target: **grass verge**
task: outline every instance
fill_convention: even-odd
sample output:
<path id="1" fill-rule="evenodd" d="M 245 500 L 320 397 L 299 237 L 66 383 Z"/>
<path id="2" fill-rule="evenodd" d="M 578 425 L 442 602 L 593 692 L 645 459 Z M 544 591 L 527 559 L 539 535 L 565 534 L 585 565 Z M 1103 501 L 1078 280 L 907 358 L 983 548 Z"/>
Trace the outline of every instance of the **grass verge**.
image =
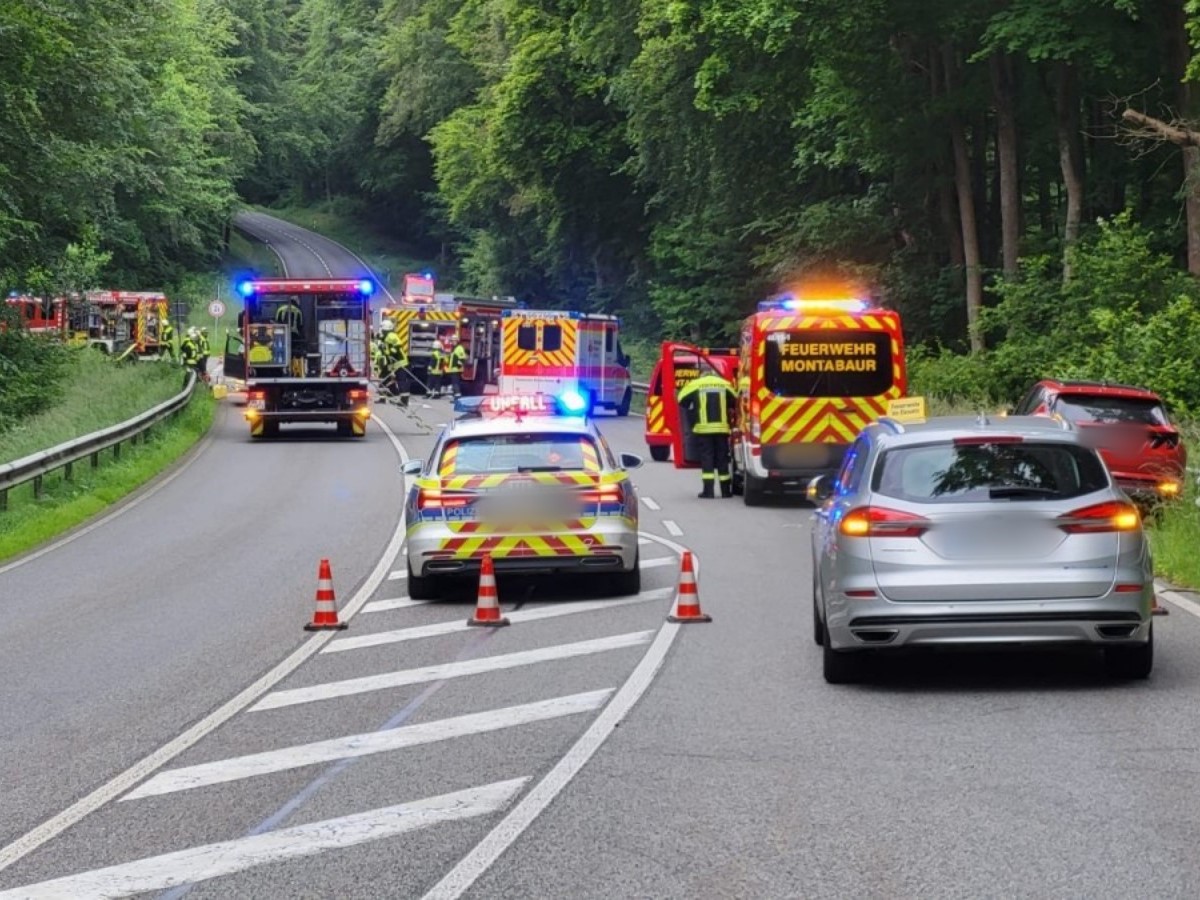
<path id="1" fill-rule="evenodd" d="M 110 450 L 102 454 L 100 467 L 94 470 L 85 462 L 76 464 L 74 479 L 66 480 L 61 469 L 46 476 L 42 498 L 34 500 L 32 485 L 23 485 L 10 492 L 7 511 L 0 513 L 0 561 L 24 552 L 86 521 L 150 480 L 189 450 L 206 433 L 212 422 L 216 404 L 207 390 L 200 388 L 195 393 L 189 405 L 169 422 L 154 427 L 143 442 L 122 445 L 120 458 L 114 461 Z"/>
<path id="2" fill-rule="evenodd" d="M 1196 553 L 1200 545 L 1200 507 L 1196 507 L 1196 491 L 1187 489 L 1182 500 L 1162 510 L 1155 521 L 1147 529 L 1152 547 L 1156 574 L 1176 585 L 1194 588 L 1200 587 L 1200 554 Z"/>
<path id="3" fill-rule="evenodd" d="M 177 394 L 182 386 L 182 371 L 179 367 L 153 361 L 130 362 L 118 364 L 103 354 L 88 348 L 79 348 L 73 351 L 63 385 L 64 391 L 61 401 L 0 434 L 0 462 L 9 462 L 86 434 L 123 422 Z"/>

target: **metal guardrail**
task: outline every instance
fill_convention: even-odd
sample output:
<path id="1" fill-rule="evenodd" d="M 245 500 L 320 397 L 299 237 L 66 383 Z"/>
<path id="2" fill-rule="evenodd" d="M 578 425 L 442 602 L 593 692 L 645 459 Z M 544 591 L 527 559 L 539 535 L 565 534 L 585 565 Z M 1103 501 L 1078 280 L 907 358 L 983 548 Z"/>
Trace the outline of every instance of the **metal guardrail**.
<path id="1" fill-rule="evenodd" d="M 648 393 L 649 385 L 645 383 L 632 382 L 631 386 L 633 393 L 637 394 L 638 393 L 644 394 Z"/>
<path id="2" fill-rule="evenodd" d="M 46 474 L 60 468 L 65 469 L 64 477 L 70 480 L 74 463 L 90 456 L 92 469 L 99 466 L 99 453 L 112 447 L 114 460 L 119 458 L 121 444 L 127 441 L 133 443 L 155 424 L 176 414 L 187 404 L 197 383 L 195 371 L 188 371 L 186 385 L 179 394 L 132 419 L 0 466 L 0 511 L 7 510 L 9 490 L 32 481 L 35 497 L 41 497 L 43 478 Z"/>

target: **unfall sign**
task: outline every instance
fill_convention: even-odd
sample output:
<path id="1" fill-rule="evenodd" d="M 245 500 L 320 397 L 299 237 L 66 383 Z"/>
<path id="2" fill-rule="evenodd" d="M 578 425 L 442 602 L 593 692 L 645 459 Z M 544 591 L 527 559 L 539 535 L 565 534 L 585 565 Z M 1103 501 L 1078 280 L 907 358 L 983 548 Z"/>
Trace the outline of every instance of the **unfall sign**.
<path id="1" fill-rule="evenodd" d="M 823 330 L 779 332 L 768 335 L 766 342 L 766 372 L 768 385 L 775 393 L 785 396 L 875 396 L 885 393 L 892 385 L 892 359 L 890 337 L 887 333 L 862 330 Z"/>

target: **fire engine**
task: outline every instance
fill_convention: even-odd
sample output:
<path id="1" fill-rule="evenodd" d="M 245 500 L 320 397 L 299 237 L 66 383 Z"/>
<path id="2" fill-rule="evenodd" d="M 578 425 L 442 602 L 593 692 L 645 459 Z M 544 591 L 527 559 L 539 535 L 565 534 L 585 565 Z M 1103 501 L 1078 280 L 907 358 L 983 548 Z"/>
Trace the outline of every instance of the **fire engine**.
<path id="1" fill-rule="evenodd" d="M 812 476 L 837 471 L 846 448 L 865 425 L 885 414 L 889 402 L 906 394 L 906 372 L 900 316 L 860 298 L 785 295 L 763 302 L 742 324 L 738 364 L 738 423 L 732 443 L 735 491 L 740 490 L 747 505 L 756 505 L 768 489 L 803 489 Z M 678 437 L 675 444 L 677 460 L 682 453 Z"/>
<path id="2" fill-rule="evenodd" d="M 283 279 L 246 280 L 236 287 L 244 302 L 237 333 L 227 335 L 224 359 L 225 376 L 246 381 L 246 417 L 253 438 L 278 436 L 281 422 L 334 422 L 340 436 L 363 437 L 370 414 L 369 385 L 370 298 L 376 287 L 371 279 Z"/>
<path id="3" fill-rule="evenodd" d="M 620 320 L 614 316 L 573 312 L 516 309 L 504 311 L 502 318 L 499 393 L 544 393 L 556 395 L 568 390 L 578 391 L 588 397 L 589 411 L 601 407 L 613 409 L 619 417 L 628 414 L 632 397 L 629 359 L 622 351 L 619 340 Z"/>
<path id="4" fill-rule="evenodd" d="M 71 308 L 69 328 L 78 340 L 109 354 L 124 354 L 135 353 L 140 357 L 160 356 L 166 350 L 159 338 L 160 321 L 170 315 L 170 304 L 164 293 L 154 292 L 92 290 L 84 293 L 82 301 Z"/>
<path id="5" fill-rule="evenodd" d="M 651 456 L 655 461 L 664 462 L 670 458 L 673 435 L 680 430 L 678 405 L 676 400 L 679 390 L 691 380 L 703 374 L 717 374 L 732 383 L 736 382 L 738 348 L 698 348 L 686 343 L 665 340 L 661 346 L 660 358 L 656 363 L 648 386 L 645 419 L 645 438 Z"/>
<path id="6" fill-rule="evenodd" d="M 67 307 L 65 298 L 59 297 L 46 299 L 18 294 L 13 294 L 6 298 L 6 305 L 15 312 L 22 327 L 28 332 L 49 335 L 63 335 L 66 331 L 67 320 L 66 313 Z"/>

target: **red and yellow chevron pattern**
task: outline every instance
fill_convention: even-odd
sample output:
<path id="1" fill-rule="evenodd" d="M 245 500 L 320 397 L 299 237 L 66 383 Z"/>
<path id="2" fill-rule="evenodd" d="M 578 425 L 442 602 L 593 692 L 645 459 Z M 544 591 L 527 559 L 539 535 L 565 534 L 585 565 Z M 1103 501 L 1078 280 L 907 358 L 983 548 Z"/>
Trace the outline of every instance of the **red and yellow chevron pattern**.
<path id="1" fill-rule="evenodd" d="M 526 366 L 545 366 L 574 367 L 576 363 L 576 349 L 578 324 L 575 320 L 565 317 L 519 317 L 504 320 L 502 347 L 503 364 L 506 368 Z M 518 347 L 518 336 L 521 327 L 535 327 L 537 334 L 537 347 L 543 347 L 543 331 L 546 326 L 561 326 L 561 346 L 556 350 L 526 350 Z"/>
<path id="2" fill-rule="evenodd" d="M 665 415 L 665 409 L 662 397 L 657 395 L 648 397 L 647 402 L 645 420 L 645 434 L 655 434 L 668 433 Z"/>

